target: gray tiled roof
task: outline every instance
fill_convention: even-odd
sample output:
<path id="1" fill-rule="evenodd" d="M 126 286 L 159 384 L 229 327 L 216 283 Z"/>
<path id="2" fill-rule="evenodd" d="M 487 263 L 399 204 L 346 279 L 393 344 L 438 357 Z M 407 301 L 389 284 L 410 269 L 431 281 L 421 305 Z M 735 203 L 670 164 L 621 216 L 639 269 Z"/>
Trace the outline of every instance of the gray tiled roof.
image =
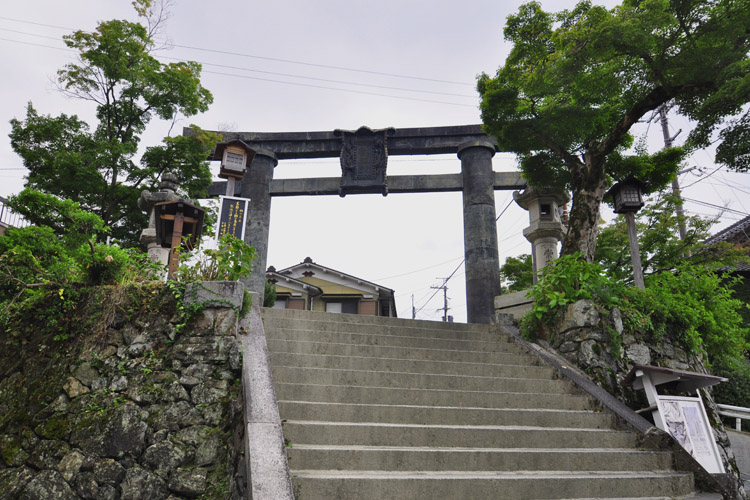
<path id="1" fill-rule="evenodd" d="M 707 245 L 711 245 L 726 241 L 732 243 L 745 243 L 750 242 L 750 215 L 714 235 L 705 242 Z"/>

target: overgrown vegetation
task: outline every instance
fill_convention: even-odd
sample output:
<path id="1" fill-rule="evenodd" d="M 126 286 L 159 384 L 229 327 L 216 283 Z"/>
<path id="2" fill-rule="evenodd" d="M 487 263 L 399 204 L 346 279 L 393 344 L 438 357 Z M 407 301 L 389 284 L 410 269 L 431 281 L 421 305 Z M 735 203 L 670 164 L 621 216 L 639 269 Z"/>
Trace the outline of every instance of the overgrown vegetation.
<path id="1" fill-rule="evenodd" d="M 82 322 L 88 326 L 90 319 L 112 314 L 120 303 L 112 297 L 102 300 L 102 312 L 84 312 L 79 304 L 91 302 L 83 299 L 90 296 L 95 288 L 106 285 L 113 289 L 139 284 L 161 282 L 164 269 L 139 251 L 96 242 L 96 234 L 106 234 L 108 229 L 97 215 L 82 209 L 78 203 L 27 189 L 10 199 L 13 209 L 22 208 L 32 214 L 30 220 L 41 225 L 21 228 L 11 227 L 0 238 L 0 331 L 11 333 L 18 330 L 19 322 L 31 321 L 46 331 L 54 332 L 55 340 L 64 340 L 70 336 L 72 326 Z M 177 301 L 178 324 L 185 325 L 199 310 L 200 306 L 186 305 L 182 302 L 186 282 L 215 280 L 237 280 L 250 274 L 256 250 L 236 238 L 227 235 L 219 241 L 217 249 L 198 250 L 190 254 L 182 254 L 183 262 L 176 276 L 177 280 L 168 282 L 168 287 Z"/>
<path id="2" fill-rule="evenodd" d="M 705 351 L 709 362 L 729 367 L 748 350 L 748 329 L 744 328 L 740 310 L 748 305 L 733 297 L 732 286 L 736 279 L 708 267 L 685 264 L 672 271 L 647 276 L 645 290 L 625 286 L 623 282 L 609 277 L 598 264 L 590 264 L 579 254 L 560 257 L 544 269 L 538 282 L 530 291 L 534 304 L 531 312 L 522 320 L 522 333 L 528 338 L 533 338 L 555 324 L 569 304 L 584 299 L 593 300 L 605 314 L 615 306 L 620 310 L 626 332 L 637 333 L 657 342 L 666 335 L 683 343 L 686 348 L 695 351 Z M 617 352 L 619 339 L 613 338 L 613 350 Z"/>

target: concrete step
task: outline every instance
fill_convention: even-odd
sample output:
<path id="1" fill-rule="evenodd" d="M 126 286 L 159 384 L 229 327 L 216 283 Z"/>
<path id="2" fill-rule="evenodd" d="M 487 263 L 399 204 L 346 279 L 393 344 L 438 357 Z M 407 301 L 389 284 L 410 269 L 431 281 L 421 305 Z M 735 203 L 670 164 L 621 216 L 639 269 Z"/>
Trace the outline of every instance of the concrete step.
<path id="1" fill-rule="evenodd" d="M 635 498 L 657 500 L 691 497 L 693 489 L 693 475 L 671 472 L 671 453 L 637 450 L 637 434 L 618 429 L 618 422 L 591 398 L 579 394 L 578 390 L 497 328 L 484 325 L 462 325 L 300 311 L 264 310 L 263 314 L 275 388 L 297 500 L 372 499 L 556 499 Z"/>
<path id="2" fill-rule="evenodd" d="M 266 330 L 267 338 L 273 340 L 293 340 L 298 341 L 343 343 L 373 345 L 396 347 L 479 351 L 486 352 L 500 352 L 522 354 L 529 354 L 523 347 L 515 343 L 478 340 L 443 339 L 427 337 L 390 335 L 368 334 L 345 332 L 319 331 L 311 329 L 280 329 L 269 326 Z"/>
<path id="3" fill-rule="evenodd" d="M 335 422 L 359 422 L 402 423 L 436 425 L 451 425 L 459 422 L 463 425 L 491 425 L 580 428 L 593 429 L 612 429 L 617 423 L 611 414 L 588 411 L 525 409 L 417 406 L 409 405 L 384 405 L 288 401 L 278 400 L 280 414 L 290 420 L 325 420 Z"/>
<path id="4" fill-rule="evenodd" d="M 600 498 L 623 497 L 631 498 L 652 497 L 656 494 L 669 497 L 688 494 L 693 488 L 692 476 L 688 474 L 664 472 L 514 472 L 489 471 L 485 472 L 443 471 L 434 472 L 294 470 L 293 477 L 296 498 L 311 499 L 404 500 L 427 499 L 456 500 L 475 499 L 553 499 L 589 497 L 593 494 Z"/>
<path id="5" fill-rule="evenodd" d="M 470 376 L 380 371 L 302 367 L 288 366 L 272 366 L 273 381 L 289 383 L 309 383 L 327 385 L 342 385 L 388 387 L 407 387 L 425 389 L 437 389 L 479 391 L 483 390 L 509 392 L 568 394 L 575 392 L 572 385 L 569 381 L 555 380 Z"/>
<path id="6" fill-rule="evenodd" d="M 640 451 L 628 449 L 547 449 L 467 448 L 407 447 L 395 446 L 391 447 L 331 445 L 300 445 L 293 445 L 287 449 L 290 466 L 296 469 L 341 470 L 366 470 L 495 471 L 592 471 L 596 470 L 619 471 L 667 471 L 671 465 L 671 454 L 666 452 Z"/>
<path id="7" fill-rule="evenodd" d="M 440 321 L 420 320 L 415 320 L 403 318 L 394 318 L 375 316 L 329 313 L 314 311 L 291 310 L 268 308 L 261 308 L 261 314 L 264 321 L 278 319 L 300 319 L 312 321 L 343 323 L 353 325 L 360 325 L 375 324 L 405 328 L 420 328 L 466 332 L 486 332 L 495 328 L 482 324 L 448 323 Z"/>
<path id="8" fill-rule="evenodd" d="M 277 397 L 281 400 L 312 401 L 320 401 L 344 403 L 392 404 L 397 405 L 410 404 L 428 406 L 461 406 L 491 408 L 543 408 L 569 410 L 591 410 L 596 408 L 591 399 L 586 396 L 567 394 L 547 394 L 430 389 L 416 389 L 381 387 L 302 384 L 286 383 L 275 383 Z"/>
<path id="9" fill-rule="evenodd" d="M 464 330 L 437 328 L 430 326 L 398 326 L 389 321 L 380 321 L 372 323 L 353 323 L 330 321 L 322 321 L 299 318 L 280 318 L 266 319 L 266 323 L 277 329 L 308 330 L 346 333 L 355 332 L 366 334 L 409 336 L 448 339 L 493 341 L 502 342 L 510 342 L 510 336 L 505 332 L 496 328 L 491 329 L 486 325 L 483 329 L 473 330 Z"/>
<path id="10" fill-rule="evenodd" d="M 460 375 L 494 377 L 505 377 L 539 379 L 550 379 L 555 378 L 555 372 L 551 367 L 535 366 L 528 366 L 514 363 L 510 364 L 478 363 L 447 361 L 419 360 L 352 355 L 348 356 L 292 353 L 271 352 L 271 363 L 275 365 L 305 367 L 405 372 L 410 373 L 426 373 L 452 375 Z"/>
<path id="11" fill-rule="evenodd" d="M 542 366 L 538 358 L 524 353 L 495 352 L 447 349 L 421 348 L 326 342 L 273 339 L 268 339 L 267 344 L 270 352 L 292 352 L 308 354 L 323 354 L 341 356 L 364 356 L 406 359 L 418 359 L 436 361 L 469 362 Z"/>
<path id="12" fill-rule="evenodd" d="M 632 448 L 636 446 L 635 436 L 631 433 L 624 431 L 572 428 L 557 428 L 526 426 L 473 425 L 431 425 L 364 422 L 360 423 L 301 420 L 286 420 L 283 425 L 285 437 L 292 447 L 297 444 L 388 446 L 504 448 Z"/>

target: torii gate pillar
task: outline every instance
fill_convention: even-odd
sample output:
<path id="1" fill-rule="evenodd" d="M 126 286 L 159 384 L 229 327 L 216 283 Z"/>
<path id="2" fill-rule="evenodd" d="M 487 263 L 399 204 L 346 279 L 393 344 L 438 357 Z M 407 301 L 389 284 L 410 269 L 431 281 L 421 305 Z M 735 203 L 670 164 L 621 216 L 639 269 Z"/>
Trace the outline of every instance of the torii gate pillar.
<path id="1" fill-rule="evenodd" d="M 492 158 L 495 153 L 495 145 L 488 141 L 476 140 L 460 145 L 457 154 L 461 161 L 463 188 L 464 241 L 467 314 L 468 323 L 492 323 L 494 316 L 494 297 L 500 294 L 499 260 L 494 191 L 494 173 L 492 165 Z"/>
<path id="2" fill-rule="evenodd" d="M 256 153 L 242 181 L 241 188 L 241 197 L 250 199 L 246 216 L 246 228 L 244 242 L 256 248 L 257 257 L 253 264 L 253 270 L 250 277 L 241 280 L 250 292 L 256 292 L 262 303 L 266 281 L 265 274 L 267 263 L 268 240 L 270 223 L 271 195 L 271 184 L 274 168 L 278 164 L 278 160 L 274 152 L 263 149 L 256 149 Z"/>

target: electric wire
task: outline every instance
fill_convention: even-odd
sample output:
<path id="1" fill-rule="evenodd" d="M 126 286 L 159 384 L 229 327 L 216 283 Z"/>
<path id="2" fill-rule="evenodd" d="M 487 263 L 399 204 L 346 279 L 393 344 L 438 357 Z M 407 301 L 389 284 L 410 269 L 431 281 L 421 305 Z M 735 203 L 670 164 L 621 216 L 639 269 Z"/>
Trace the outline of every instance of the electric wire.
<path id="1" fill-rule="evenodd" d="M 744 216 L 750 215 L 748 213 L 736 210 L 711 203 L 684 197 L 683 199 L 686 201 L 711 208 L 715 208 L 721 210 L 725 212 L 732 213 Z"/>
<path id="2" fill-rule="evenodd" d="M 415 315 L 427 306 L 430 301 L 435 297 L 439 290 L 441 290 L 455 274 L 465 262 L 465 256 L 461 262 L 447 278 L 444 278 L 443 283 L 440 287 L 436 288 L 434 293 L 430 297 L 421 307 L 414 312 Z M 495 222 L 497 222 L 500 218 L 508 209 L 513 202 L 512 198 L 509 202 L 501 212 L 496 218 Z"/>
<path id="3" fill-rule="evenodd" d="M 469 86 L 474 87 L 474 83 L 437 79 L 392 73 L 374 71 L 348 67 L 321 64 L 278 58 L 227 51 L 172 43 L 171 46 L 193 50 L 222 54 L 248 58 L 264 60 L 315 67 L 368 74 L 423 81 Z M 70 31 L 77 31 L 71 28 L 18 19 L 0 16 L 0 19 L 10 21 L 36 25 Z"/>
<path id="4" fill-rule="evenodd" d="M 455 106 L 476 108 L 474 104 L 459 103 L 429 99 L 422 99 L 414 97 L 400 96 L 355 90 L 296 82 L 292 82 L 265 78 L 206 70 L 202 74 L 212 74 L 216 75 L 282 84 L 296 86 L 329 90 L 341 92 L 390 98 Z M 56 47 L 30 42 L 9 39 L 0 37 L 1 40 L 22 44 L 72 52 L 74 52 L 74 49 Z M 297 78 L 320 80 L 316 78 L 311 78 L 302 76 L 298 76 Z M 436 93 L 435 92 L 416 90 L 410 90 L 415 92 Z M 352 84 L 355 85 L 366 85 L 364 84 Z M 255 71 L 251 70 L 244 69 L 247 71 Z"/>

